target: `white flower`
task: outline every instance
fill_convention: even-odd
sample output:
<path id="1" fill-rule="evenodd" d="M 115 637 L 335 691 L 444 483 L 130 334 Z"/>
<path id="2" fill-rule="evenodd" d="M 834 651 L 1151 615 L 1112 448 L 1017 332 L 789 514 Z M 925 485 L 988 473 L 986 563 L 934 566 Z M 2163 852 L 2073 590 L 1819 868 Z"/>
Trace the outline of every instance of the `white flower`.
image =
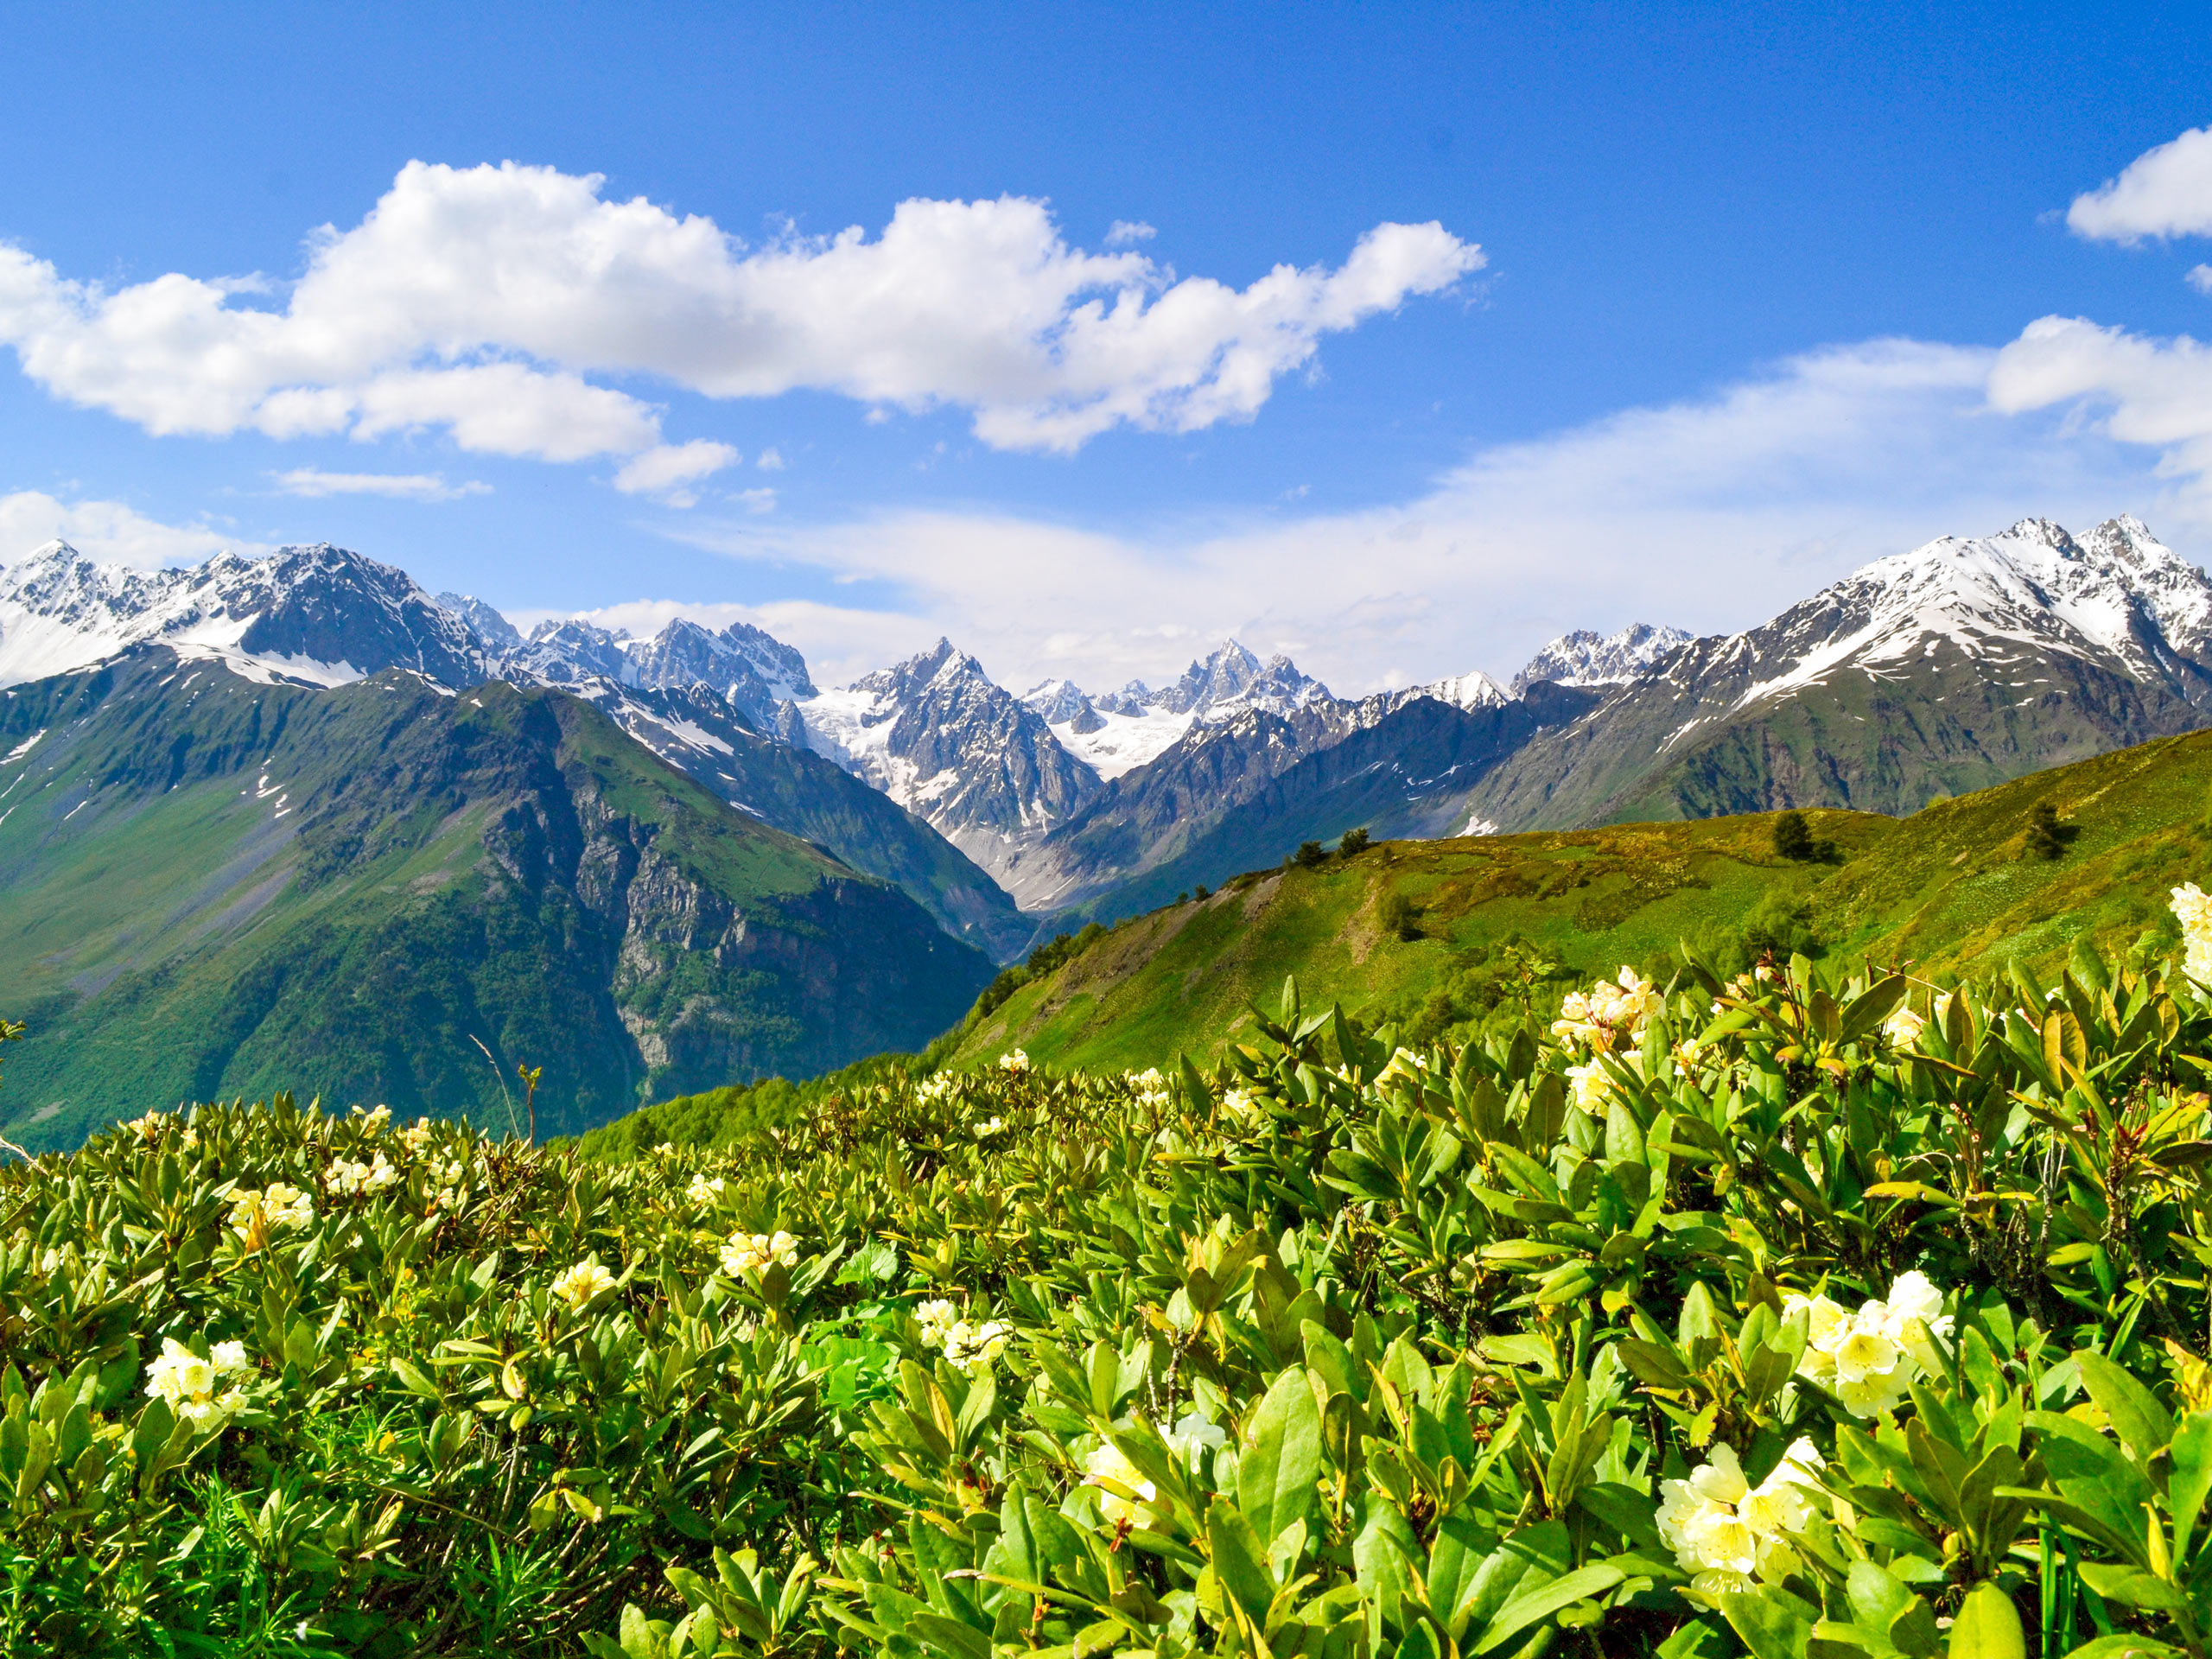
<path id="1" fill-rule="evenodd" d="M 988 1139 L 1003 1132 L 1006 1127 L 1005 1122 L 1002 1116 L 995 1116 L 988 1121 L 976 1126 L 973 1130 L 974 1137 L 979 1141 Z"/>
<path id="2" fill-rule="evenodd" d="M 1030 1068 L 1030 1060 L 1023 1050 L 1017 1048 L 1009 1051 L 999 1058 L 997 1064 L 999 1070 L 1011 1073 L 1026 1073 Z"/>
<path id="3" fill-rule="evenodd" d="M 1567 1068 L 1567 1074 L 1571 1102 L 1573 1106 L 1594 1116 L 1605 1113 L 1612 1083 L 1606 1073 L 1602 1061 L 1594 1058 L 1586 1064 Z"/>
<path id="4" fill-rule="evenodd" d="M 552 1295 L 567 1303 L 572 1312 L 581 1312 L 595 1298 L 616 1284 L 615 1277 L 599 1263 L 595 1256 L 573 1265 L 556 1276 L 550 1287 Z"/>
<path id="5" fill-rule="evenodd" d="M 2201 988 L 2212 988 L 2212 899 L 2192 881 L 2171 890 L 2171 908 L 2181 926 L 2185 950 L 2183 973 Z"/>
<path id="6" fill-rule="evenodd" d="M 788 1268 L 796 1264 L 798 1255 L 796 1239 L 790 1233 L 779 1230 L 773 1235 L 735 1233 L 721 1249 L 720 1258 L 724 1269 L 734 1276 L 765 1273 L 770 1266 L 779 1263 Z"/>
<path id="7" fill-rule="evenodd" d="M 164 1338 L 162 1353 L 149 1366 L 146 1394 L 163 1400 L 175 1415 L 204 1433 L 218 1433 L 245 1403 L 244 1391 L 234 1387 L 218 1394 L 226 1378 L 252 1375 L 254 1368 L 241 1342 L 232 1340 L 214 1344 L 207 1357 L 202 1357 L 172 1338 Z"/>
<path id="8" fill-rule="evenodd" d="M 431 1138 L 432 1133 L 431 1121 L 426 1116 L 419 1117 L 413 1125 L 401 1132 L 400 1139 L 410 1152 L 420 1152 Z"/>
<path id="9" fill-rule="evenodd" d="M 1196 1473 L 1205 1453 L 1227 1444 L 1229 1437 L 1223 1428 L 1193 1412 L 1185 1415 L 1161 1437 L 1187 1469 Z"/>
<path id="10" fill-rule="evenodd" d="M 917 1101 L 931 1103 L 942 1099 L 952 1092 L 955 1080 L 950 1072 L 938 1072 L 925 1080 L 914 1090 Z"/>
<path id="11" fill-rule="evenodd" d="M 950 1325 L 944 1333 L 943 1351 L 946 1361 L 955 1368 L 972 1375 L 988 1369 L 1002 1351 L 1013 1332 L 1008 1323 L 995 1320 L 976 1325 L 962 1319 Z"/>
<path id="12" fill-rule="evenodd" d="M 1259 1098 L 1250 1091 L 1243 1088 L 1231 1088 L 1225 1092 L 1221 1102 L 1224 1109 L 1237 1119 L 1247 1121 L 1260 1114 L 1262 1107 Z"/>
<path id="13" fill-rule="evenodd" d="M 1140 1073 L 1126 1073 L 1126 1080 L 1136 1096 L 1139 1105 L 1155 1110 L 1168 1106 L 1173 1101 L 1169 1084 L 1156 1066 Z"/>
<path id="14" fill-rule="evenodd" d="M 1808 1440 L 1800 1439 L 1789 1447 L 1773 1471 L 1758 1487 L 1750 1486 L 1733 1449 L 1724 1443 L 1714 1445 L 1707 1461 L 1685 1479 L 1662 1480 L 1657 1525 L 1663 1542 L 1675 1550 L 1680 1565 L 1688 1572 L 1776 1576 L 1795 1559 L 1787 1540 L 1802 1529 L 1815 1513 L 1810 1498 L 1819 1494 L 1817 1474 L 1822 1461 Z"/>
<path id="15" fill-rule="evenodd" d="M 232 1193 L 229 1201 L 232 1207 L 231 1226 L 251 1249 L 264 1243 L 278 1228 L 308 1226 L 314 1219 L 313 1204 L 302 1190 L 278 1181 L 261 1190 L 244 1189 Z"/>
<path id="16" fill-rule="evenodd" d="M 721 1177 L 709 1177 L 702 1173 L 694 1173 L 686 1190 L 687 1201 L 696 1205 L 712 1206 L 718 1203 L 725 1189 L 725 1182 Z"/>
<path id="17" fill-rule="evenodd" d="M 1803 1309 L 1808 1314 L 1808 1341 L 1796 1373 L 1836 1393 L 1848 1412 L 1865 1418 L 1892 1411 L 1907 1395 L 1910 1384 L 1922 1372 L 1940 1370 L 1945 1361 L 1937 1339 L 1948 1340 L 1955 1325 L 1954 1317 L 1942 1313 L 1942 1295 L 1923 1273 L 1914 1270 L 1897 1277 L 1886 1300 L 1868 1300 L 1853 1314 L 1825 1295 L 1808 1297 L 1792 1292 L 1783 1300 L 1785 1319 Z"/>
<path id="18" fill-rule="evenodd" d="M 362 1114 L 357 1107 L 355 1111 L 361 1120 L 361 1125 L 370 1135 L 380 1135 L 390 1123 L 391 1114 L 388 1105 L 380 1103 L 367 1112 Z"/>
<path id="19" fill-rule="evenodd" d="M 1552 1034 L 1565 1044 L 1604 1051 L 1612 1049 L 1617 1037 L 1624 1033 L 1631 1042 L 1640 1038 L 1647 1022 L 1662 1004 L 1659 990 L 1624 964 L 1613 982 L 1599 981 L 1584 992 L 1571 992 L 1563 999 L 1560 1018 L 1551 1027 Z"/>
<path id="20" fill-rule="evenodd" d="M 940 1298 L 925 1300 L 917 1306 L 914 1316 L 921 1327 L 921 1340 L 925 1346 L 938 1347 L 943 1345 L 945 1337 L 958 1319 L 957 1310 L 950 1300 Z"/>
<path id="21" fill-rule="evenodd" d="M 1925 1020 L 1907 1004 L 1900 1003 L 1883 1021 L 1880 1028 L 1883 1035 L 1895 1047 L 1903 1049 L 1916 1046 L 1926 1023 Z"/>
<path id="22" fill-rule="evenodd" d="M 340 1160 L 333 1166 L 329 1183 L 332 1189 L 342 1195 L 378 1192 L 395 1184 L 401 1179 L 399 1170 L 391 1163 L 380 1148 L 372 1162 Z"/>
<path id="23" fill-rule="evenodd" d="M 1136 1524 L 1140 1505 L 1150 1504 L 1157 1497 L 1156 1489 L 1112 1442 L 1104 1442 L 1088 1455 L 1085 1460 L 1086 1475 L 1082 1484 L 1099 1489 L 1101 1513 L 1109 1523 Z"/>

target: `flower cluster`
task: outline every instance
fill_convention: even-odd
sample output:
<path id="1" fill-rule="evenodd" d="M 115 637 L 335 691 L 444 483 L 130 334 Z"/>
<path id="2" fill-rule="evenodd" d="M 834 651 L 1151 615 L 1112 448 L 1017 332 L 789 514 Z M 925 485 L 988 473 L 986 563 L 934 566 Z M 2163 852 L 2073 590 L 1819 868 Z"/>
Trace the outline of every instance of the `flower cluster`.
<path id="1" fill-rule="evenodd" d="M 354 1111 L 360 1119 L 361 1127 L 372 1135 L 381 1135 L 391 1121 L 391 1114 L 388 1105 L 381 1103 L 365 1113 L 357 1107 Z"/>
<path id="2" fill-rule="evenodd" d="M 1603 1052 L 1611 1050 L 1618 1037 L 1624 1033 L 1631 1042 L 1641 1037 L 1643 1027 L 1662 1004 L 1662 993 L 1649 982 L 1640 979 L 1630 967 L 1624 965 L 1614 981 L 1599 981 L 1585 991 L 1570 992 L 1562 1001 L 1560 1019 L 1551 1026 L 1551 1033 L 1564 1044 Z"/>
<path id="3" fill-rule="evenodd" d="M 934 1299 L 920 1304 L 915 1311 L 924 1346 L 941 1348 L 946 1361 L 956 1369 L 972 1375 L 988 1368 L 1003 1351 L 1013 1332 L 1009 1324 L 995 1319 L 976 1324 L 959 1317 L 954 1304 L 946 1299 Z"/>
<path id="4" fill-rule="evenodd" d="M 2200 987 L 2212 990 L 2212 898 L 2191 882 L 2171 890 L 2171 907 L 2182 929 L 2185 954 L 2183 972 Z"/>
<path id="5" fill-rule="evenodd" d="M 1894 1047 L 1904 1049 L 1916 1047 L 1926 1024 L 1925 1019 L 1905 1003 L 1900 1003 L 1883 1021 L 1880 1028 L 1883 1035 Z"/>
<path id="6" fill-rule="evenodd" d="M 1568 1067 L 1566 1071 L 1571 1103 L 1578 1109 L 1594 1116 L 1604 1114 L 1612 1085 L 1601 1059 L 1594 1058 L 1584 1064 Z"/>
<path id="7" fill-rule="evenodd" d="M 1836 1394 L 1847 1409 L 1860 1418 L 1885 1414 L 1904 1399 L 1912 1381 L 1923 1370 L 1941 1371 L 1942 1360 L 1934 1339 L 1949 1338 L 1954 1317 L 1942 1313 L 1942 1297 L 1925 1275 L 1915 1269 L 1895 1280 L 1886 1300 L 1866 1300 L 1854 1314 L 1825 1295 L 1809 1297 L 1793 1293 L 1783 1299 L 1785 1318 L 1803 1308 L 1808 1313 L 1808 1344 L 1797 1366 L 1797 1374 Z"/>
<path id="8" fill-rule="evenodd" d="M 1171 1087 L 1163 1074 L 1155 1067 L 1139 1072 L 1126 1073 L 1126 1080 L 1135 1095 L 1138 1105 L 1148 1111 L 1163 1111 L 1172 1104 Z"/>
<path id="9" fill-rule="evenodd" d="M 724 1270 L 734 1276 L 764 1274 L 771 1265 L 795 1266 L 798 1258 L 797 1241 L 790 1233 L 779 1230 L 772 1235 L 734 1233 L 721 1248 L 720 1259 Z"/>
<path id="10" fill-rule="evenodd" d="M 310 1198 L 300 1189 L 278 1181 L 264 1189 L 243 1189 L 231 1193 L 231 1226 L 250 1249 L 264 1245 L 278 1229 L 311 1225 L 315 1216 Z"/>
<path id="11" fill-rule="evenodd" d="M 1081 1484 L 1096 1488 L 1100 1491 L 1099 1505 L 1102 1515 L 1112 1525 L 1136 1525 L 1140 1506 L 1151 1503 L 1157 1497 L 1155 1484 L 1146 1478 L 1111 1441 L 1103 1443 L 1085 1458 L 1086 1474 Z"/>
<path id="12" fill-rule="evenodd" d="M 1006 1124 L 1002 1116 L 995 1116 L 973 1127 L 973 1136 L 979 1141 L 988 1140 L 1005 1131 Z"/>
<path id="13" fill-rule="evenodd" d="M 930 1077 L 915 1088 L 914 1094 L 916 1100 L 922 1103 L 933 1103 L 946 1097 L 953 1091 L 956 1081 L 955 1075 L 948 1071 L 940 1071 Z"/>
<path id="14" fill-rule="evenodd" d="M 695 1205 L 711 1207 L 718 1204 L 725 1190 L 725 1182 L 721 1177 L 709 1177 L 702 1173 L 693 1173 L 686 1191 L 686 1200 Z"/>
<path id="15" fill-rule="evenodd" d="M 1395 1050 L 1389 1060 L 1376 1076 L 1376 1082 L 1378 1086 L 1394 1084 L 1419 1084 L 1428 1071 L 1426 1058 L 1412 1050 L 1401 1046 Z"/>
<path id="16" fill-rule="evenodd" d="M 431 1121 L 426 1116 L 421 1116 L 410 1127 L 401 1132 L 400 1138 L 410 1152 L 418 1153 L 427 1145 L 432 1135 Z"/>
<path id="17" fill-rule="evenodd" d="M 615 1286 L 617 1280 L 594 1256 L 571 1266 L 555 1278 L 550 1287 L 553 1295 L 568 1305 L 571 1312 L 580 1313 L 597 1297 Z"/>
<path id="18" fill-rule="evenodd" d="M 1001 1056 L 996 1063 L 1000 1070 L 1010 1073 L 1020 1074 L 1027 1072 L 1030 1068 L 1030 1061 L 1024 1050 L 1015 1048 Z"/>
<path id="19" fill-rule="evenodd" d="M 341 1195 L 376 1192 L 399 1182 L 401 1172 L 390 1162 L 383 1150 L 378 1149 L 372 1162 L 340 1160 L 333 1166 L 328 1177 L 329 1189 Z"/>
<path id="20" fill-rule="evenodd" d="M 1714 1445 L 1708 1461 L 1683 1479 L 1662 1479 L 1657 1524 L 1662 1541 L 1675 1550 L 1678 1562 L 1688 1572 L 1776 1576 L 1795 1559 L 1787 1538 L 1802 1530 L 1815 1513 L 1811 1499 L 1819 1495 L 1818 1471 L 1824 1463 L 1809 1440 L 1802 1438 L 1792 1443 L 1774 1471 L 1756 1487 L 1750 1485 L 1734 1450 L 1725 1443 Z"/>
<path id="21" fill-rule="evenodd" d="M 149 1367 L 146 1393 L 164 1402 L 176 1417 L 204 1433 L 218 1433 L 245 1404 L 244 1391 L 237 1387 L 222 1388 L 226 1379 L 251 1376 L 255 1369 L 240 1341 L 215 1343 L 205 1358 L 172 1338 L 164 1338 L 162 1353 Z"/>

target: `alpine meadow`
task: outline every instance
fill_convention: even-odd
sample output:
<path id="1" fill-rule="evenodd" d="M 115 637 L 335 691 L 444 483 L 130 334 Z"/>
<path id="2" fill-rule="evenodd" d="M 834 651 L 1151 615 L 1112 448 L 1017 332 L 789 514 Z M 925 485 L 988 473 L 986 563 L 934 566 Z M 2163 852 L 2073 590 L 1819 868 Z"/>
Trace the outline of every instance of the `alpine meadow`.
<path id="1" fill-rule="evenodd" d="M 85 115 L 16 121 L 0 187 L 0 1657 L 8 1659 L 2212 1659 L 2212 41 L 2171 8 L 1634 9 L 878 5 L 265 10 L 225 0 L 190 21 L 94 6 L 10 18 L 16 79 Z"/>

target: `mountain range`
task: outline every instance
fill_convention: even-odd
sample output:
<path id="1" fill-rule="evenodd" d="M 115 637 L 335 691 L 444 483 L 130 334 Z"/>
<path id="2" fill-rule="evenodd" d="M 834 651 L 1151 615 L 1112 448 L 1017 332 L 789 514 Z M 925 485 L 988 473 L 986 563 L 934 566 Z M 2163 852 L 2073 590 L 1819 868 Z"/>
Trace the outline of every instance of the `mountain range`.
<path id="1" fill-rule="evenodd" d="M 826 894 L 816 911 L 728 880 L 672 901 L 756 939 L 810 940 L 839 961 L 871 950 L 957 987 L 1072 921 L 1130 916 L 1363 826 L 1377 836 L 1432 838 L 1814 805 L 1897 813 L 2046 766 L 2212 723 L 2212 582 L 2124 515 L 2077 537 L 2039 519 L 1981 538 L 1947 537 L 1872 563 L 1753 629 L 1702 639 L 1656 625 L 1560 637 L 1503 683 L 1480 671 L 1354 699 L 1228 640 L 1167 684 L 1093 693 L 1058 678 L 1016 696 L 949 640 L 842 687 L 818 687 L 800 652 L 756 627 L 676 619 L 646 639 L 571 617 L 523 630 L 479 598 L 427 593 L 398 569 L 325 544 L 151 573 L 103 566 L 54 543 L 0 571 L 0 885 L 6 918 L 47 915 L 40 893 L 106 844 L 110 790 L 139 791 L 126 818 L 165 823 L 156 749 L 209 756 L 239 800 L 270 801 L 255 738 L 213 738 L 200 723 L 220 708 L 327 728 L 328 753 L 299 758 L 304 783 L 252 833 L 287 822 L 289 852 L 265 866 L 271 897 L 239 912 L 247 957 L 285 931 L 269 922 L 335 880 L 354 927 L 415 926 L 415 891 L 365 874 L 405 843 L 338 834 L 331 823 L 391 822 L 474 850 L 480 921 L 521 893 L 490 831 L 525 795 L 544 845 L 583 849 L 604 838 L 576 755 L 613 755 L 670 804 L 656 835 L 775 847 Z M 813 1033 L 713 1043 L 661 1020 L 690 972 L 680 950 L 656 966 L 596 909 L 589 859 L 546 878 L 601 930 L 571 988 L 620 1058 L 575 1071 L 565 1109 L 591 1117 L 677 1074 L 826 1064 L 872 1036 L 824 1013 Z M 0 985 L 87 1033 L 115 1025 L 111 987 L 129 983 L 143 1022 L 147 975 L 232 986 L 247 969 L 226 930 L 187 907 L 171 923 L 113 921 L 134 943 L 99 966 L 26 921 L 11 947 L 30 965 Z M 698 990 L 701 1027 L 800 1014 L 828 960 L 763 942 L 747 959 L 754 1013 L 735 1013 L 731 983 Z M 360 712 L 402 699 L 455 756 L 472 753 L 481 709 L 513 702 L 516 752 L 485 772 L 471 759 L 385 764 L 392 737 Z M 127 843 L 164 891 L 232 893 L 219 872 L 264 868 L 222 836 Z M 266 1022 L 163 1088 L 246 1086 Z M 427 1065 L 400 1043 L 386 1065 L 345 1074 L 348 1090 Z M 937 1001 L 912 986 L 896 994 L 918 1011 Z"/>

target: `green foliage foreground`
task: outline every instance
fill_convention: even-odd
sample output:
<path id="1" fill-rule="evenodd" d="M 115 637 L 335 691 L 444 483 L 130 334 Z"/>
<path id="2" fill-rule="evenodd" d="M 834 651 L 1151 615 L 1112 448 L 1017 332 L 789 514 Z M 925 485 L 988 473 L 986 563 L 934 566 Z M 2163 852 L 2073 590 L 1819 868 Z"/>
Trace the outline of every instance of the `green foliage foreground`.
<path id="1" fill-rule="evenodd" d="M 728 1152 L 660 1153 L 619 1162 L 275 1104 L 142 1119 L 73 1154 L 0 1171 L 0 1623 L 10 1652 L 706 1654 L 1136 1654 L 1841 1656 L 2205 1653 L 2212 1629 L 2212 1318 L 2207 1003 L 2178 972 L 2116 967 L 2083 950 L 2054 987 L 2020 976 L 1951 993 L 1886 970 L 1829 982 L 1802 958 L 1726 982 L 1693 959 L 1662 988 L 1630 981 L 1577 994 L 1558 1020 L 1415 1054 L 1296 995 L 1212 1077 L 1048 1077 L 1024 1065 L 861 1084 Z"/>

